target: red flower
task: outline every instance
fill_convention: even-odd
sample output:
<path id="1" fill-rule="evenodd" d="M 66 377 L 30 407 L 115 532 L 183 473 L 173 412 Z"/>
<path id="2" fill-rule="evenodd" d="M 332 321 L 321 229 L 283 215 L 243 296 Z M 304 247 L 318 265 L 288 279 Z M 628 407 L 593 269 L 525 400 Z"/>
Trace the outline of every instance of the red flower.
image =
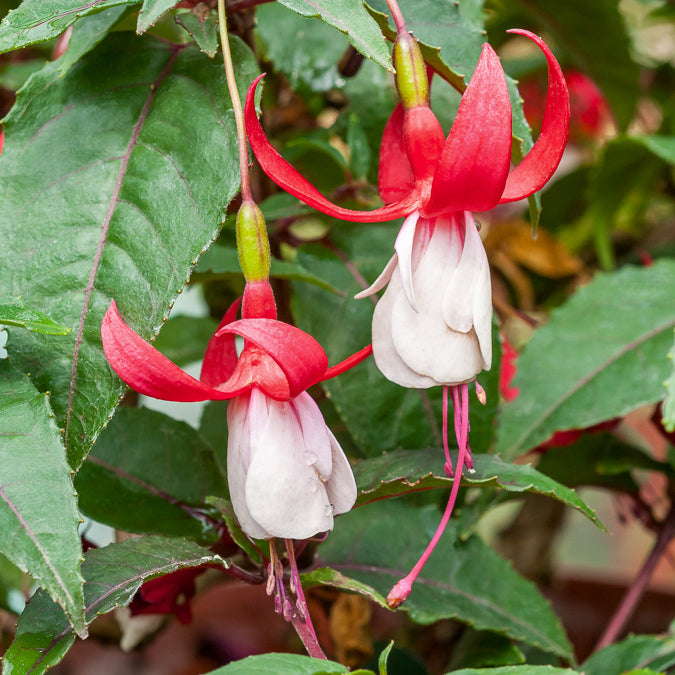
<path id="1" fill-rule="evenodd" d="M 390 380 L 409 387 L 429 387 L 436 384 L 453 385 L 473 380 L 478 373 L 491 365 L 491 296 L 487 260 L 471 214 L 529 196 L 546 184 L 558 165 L 566 143 L 569 120 L 569 101 L 562 71 L 546 44 L 533 33 L 517 30 L 541 47 L 549 67 L 549 85 L 541 135 L 521 163 L 510 172 L 511 141 L 511 108 L 505 77 L 499 59 L 490 46 L 484 45 L 478 65 L 465 92 L 454 123 L 446 140 L 438 121 L 426 103 L 396 107 L 386 126 L 381 146 L 379 170 L 379 192 L 386 206 L 370 212 L 353 211 L 333 205 L 286 161 L 267 140 L 254 111 L 254 93 L 260 77 L 250 87 L 246 103 L 246 123 L 250 144 L 264 171 L 281 187 L 316 209 L 334 217 L 359 222 L 377 222 L 403 216 L 407 217 L 395 243 L 395 255 L 372 287 L 357 298 L 389 285 L 373 316 L 373 353 L 378 367 Z"/>

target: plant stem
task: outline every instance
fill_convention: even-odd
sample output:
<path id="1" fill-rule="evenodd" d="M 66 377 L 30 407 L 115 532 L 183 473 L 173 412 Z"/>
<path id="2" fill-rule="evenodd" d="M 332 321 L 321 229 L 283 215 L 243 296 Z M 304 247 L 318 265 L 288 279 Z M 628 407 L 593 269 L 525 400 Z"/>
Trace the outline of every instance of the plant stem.
<path id="1" fill-rule="evenodd" d="M 228 37 L 226 16 L 224 0 L 218 0 L 218 16 L 219 28 L 228 88 L 231 98 L 237 131 L 239 154 L 240 176 L 242 200 L 247 201 L 253 201 L 250 188 L 248 158 L 248 147 L 243 110 L 236 83 Z"/>
<path id="2" fill-rule="evenodd" d="M 666 552 L 668 545 L 675 535 L 675 504 L 673 504 L 662 524 L 655 543 L 641 570 L 626 593 L 600 639 L 593 650 L 597 651 L 615 642 L 634 612 L 660 559 Z"/>
<path id="3" fill-rule="evenodd" d="M 386 0 L 393 19 L 396 26 L 397 32 L 399 35 L 407 33 L 405 22 L 401 11 L 398 5 L 397 0 Z"/>

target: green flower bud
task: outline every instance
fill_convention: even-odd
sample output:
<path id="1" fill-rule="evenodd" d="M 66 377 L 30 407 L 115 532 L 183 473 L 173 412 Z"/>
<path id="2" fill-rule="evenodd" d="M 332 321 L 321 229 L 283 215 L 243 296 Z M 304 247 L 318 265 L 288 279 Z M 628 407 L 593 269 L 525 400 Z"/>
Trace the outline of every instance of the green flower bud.
<path id="1" fill-rule="evenodd" d="M 238 254 L 241 268 L 246 281 L 252 282 L 268 280 L 270 271 L 270 250 L 265 221 L 262 213 L 257 204 L 251 201 L 244 201 L 237 214 L 236 221 L 236 233 Z"/>
<path id="2" fill-rule="evenodd" d="M 402 33 L 397 37 L 393 50 L 393 63 L 396 70 L 395 79 L 397 89 L 403 106 L 407 109 L 429 104 L 429 86 L 426 68 L 417 40 L 408 33 Z"/>

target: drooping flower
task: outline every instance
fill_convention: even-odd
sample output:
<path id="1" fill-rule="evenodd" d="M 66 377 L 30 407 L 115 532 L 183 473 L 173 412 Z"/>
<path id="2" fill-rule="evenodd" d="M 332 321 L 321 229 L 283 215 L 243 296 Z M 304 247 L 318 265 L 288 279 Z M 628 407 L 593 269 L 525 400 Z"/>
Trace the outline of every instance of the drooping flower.
<path id="1" fill-rule="evenodd" d="M 304 539 L 333 528 L 333 515 L 348 511 L 356 499 L 356 487 L 349 463 L 335 438 L 327 427 L 316 404 L 305 391 L 308 387 L 341 372 L 346 366 L 342 364 L 329 369 L 325 352 L 312 337 L 295 327 L 272 318 L 258 317 L 235 320 L 239 302 L 232 305 L 207 346 L 199 381 L 187 374 L 138 335 L 123 321 L 113 301 L 103 320 L 101 332 L 106 357 L 121 379 L 138 392 L 161 400 L 192 401 L 233 399 L 228 407 L 228 480 L 233 507 L 244 531 L 253 538 Z M 244 338 L 245 346 L 239 357 L 235 347 L 235 335 Z M 349 366 L 368 355 L 365 349 Z"/>
<path id="2" fill-rule="evenodd" d="M 331 204 L 270 145 L 255 115 L 254 94 L 259 78 L 250 87 L 246 105 L 247 134 L 254 152 L 264 171 L 280 186 L 314 208 L 335 217 L 358 222 L 376 222 L 403 216 L 407 217 L 396 240 L 394 256 L 374 284 L 357 298 L 388 287 L 373 316 L 373 354 L 379 368 L 387 378 L 404 386 L 424 388 L 439 384 L 450 386 L 472 381 L 479 372 L 491 366 L 491 292 L 487 259 L 471 213 L 493 209 L 497 204 L 519 200 L 539 190 L 553 174 L 562 156 L 568 132 L 569 104 L 565 81 L 558 63 L 542 39 L 528 31 L 512 31 L 532 39 L 545 54 L 549 71 L 549 85 L 541 133 L 536 143 L 520 164 L 510 171 L 511 139 L 511 107 L 505 76 L 497 56 L 486 43 L 447 139 L 428 104 L 427 93 L 415 91 L 396 107 L 385 128 L 380 153 L 379 188 L 385 207 L 367 212 L 354 211 Z"/>

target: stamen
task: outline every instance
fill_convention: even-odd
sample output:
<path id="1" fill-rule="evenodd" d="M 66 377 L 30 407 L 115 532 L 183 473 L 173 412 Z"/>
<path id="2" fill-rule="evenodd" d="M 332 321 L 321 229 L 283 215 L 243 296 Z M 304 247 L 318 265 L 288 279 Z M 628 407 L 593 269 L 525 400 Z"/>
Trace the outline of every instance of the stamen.
<path id="1" fill-rule="evenodd" d="M 452 462 L 450 456 L 447 437 L 448 431 L 448 386 L 443 386 L 442 407 L 442 427 L 443 447 L 446 460 L 444 467 L 445 473 L 449 478 L 453 478 L 453 473 Z"/>
<path id="2" fill-rule="evenodd" d="M 295 605 L 298 613 L 302 620 L 306 622 L 308 616 L 307 607 L 302 586 L 299 577 L 299 573 L 296 560 L 293 540 L 286 539 L 285 543 L 289 561 L 290 571 L 290 578 L 289 585 L 290 589 L 297 597 Z"/>
<path id="3" fill-rule="evenodd" d="M 476 395 L 481 405 L 486 405 L 487 401 L 487 395 L 484 388 L 479 384 L 477 380 L 475 381 Z"/>

